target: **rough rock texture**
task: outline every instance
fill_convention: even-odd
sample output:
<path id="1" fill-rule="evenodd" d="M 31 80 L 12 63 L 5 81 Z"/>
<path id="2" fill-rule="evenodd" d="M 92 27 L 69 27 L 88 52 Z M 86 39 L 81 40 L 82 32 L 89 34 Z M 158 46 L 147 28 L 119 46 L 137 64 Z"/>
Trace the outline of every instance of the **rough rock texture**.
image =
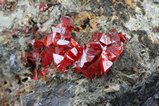
<path id="1" fill-rule="evenodd" d="M 146 81 L 145 81 L 139 85 L 135 86 L 133 89 L 129 90 L 117 97 L 113 99 L 112 99 L 110 103 L 114 106 L 135 106 L 133 105 L 138 106 L 158 106 L 159 92 L 159 73 L 153 73 L 150 77 L 146 78 Z"/>
<path id="2" fill-rule="evenodd" d="M 149 105 L 158 106 L 158 74 L 156 74 L 159 69 L 159 7 L 158 0 L 48 0 L 44 1 L 30 0 L 5 0 L 7 1 L 0 0 L 0 77 L 0 104 L 4 105 L 19 106 L 33 106 L 31 105 L 40 106 L 46 106 L 44 105 L 53 106 L 93 106 L 111 105 L 115 106 L 119 105 L 132 106 L 134 102 L 136 105 L 151 106 Z M 23 31 L 26 29 L 37 28 L 41 35 L 43 36 L 49 33 L 53 24 L 58 24 L 62 15 L 71 16 L 74 20 L 75 29 L 72 34 L 77 41 L 81 44 L 87 43 L 94 31 L 106 32 L 113 27 L 126 34 L 127 40 L 124 51 L 120 57 L 115 63 L 107 75 L 91 80 L 87 79 L 69 69 L 68 73 L 62 74 L 56 69 L 50 66 L 49 74 L 46 76 L 46 80 L 41 79 L 35 82 L 31 79 L 33 75 L 28 68 L 23 66 L 20 59 L 25 50 L 29 48 L 25 45 L 32 41 L 34 32 L 27 34 Z M 38 7 L 39 2 L 47 3 L 49 4 L 49 8 L 43 12 L 38 11 Z M 124 99 L 129 96 L 127 101 Z M 138 97 L 139 94 L 142 97 Z"/>

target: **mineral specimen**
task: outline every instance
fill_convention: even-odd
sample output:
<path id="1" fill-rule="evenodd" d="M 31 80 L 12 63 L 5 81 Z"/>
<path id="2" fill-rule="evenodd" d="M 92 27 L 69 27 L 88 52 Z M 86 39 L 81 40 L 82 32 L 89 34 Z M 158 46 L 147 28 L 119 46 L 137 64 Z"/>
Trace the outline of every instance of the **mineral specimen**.
<path id="1" fill-rule="evenodd" d="M 40 76 L 45 76 L 47 72 L 47 67 L 49 67 L 52 63 L 53 62 L 56 67 L 63 73 L 66 72 L 68 67 L 71 66 L 76 72 L 81 73 L 85 76 L 91 79 L 95 77 L 99 77 L 102 73 L 107 74 L 108 71 L 112 65 L 116 60 L 122 52 L 124 48 L 123 43 L 125 42 L 125 38 L 124 34 L 120 33 L 119 33 L 114 29 L 111 30 L 107 33 L 101 33 L 97 32 L 93 34 L 92 38 L 88 43 L 83 46 L 80 46 L 74 39 L 71 35 L 71 31 L 72 31 L 74 27 L 73 22 L 71 18 L 67 16 L 63 16 L 61 20 L 61 23 L 53 27 L 52 28 L 52 32 L 44 37 L 45 38 L 39 39 L 35 38 L 32 43 L 33 49 L 32 51 L 26 52 L 22 58 L 23 62 L 25 66 L 29 66 L 30 63 L 35 65 L 34 66 L 34 77 L 33 79 L 37 80 L 38 78 L 38 74 L 42 75 Z M 37 62 L 37 57 L 39 61 L 40 59 L 40 68 L 38 63 Z M 36 68 L 38 64 L 38 69 L 36 69 Z M 38 70 L 42 70 L 43 71 L 38 71 Z"/>

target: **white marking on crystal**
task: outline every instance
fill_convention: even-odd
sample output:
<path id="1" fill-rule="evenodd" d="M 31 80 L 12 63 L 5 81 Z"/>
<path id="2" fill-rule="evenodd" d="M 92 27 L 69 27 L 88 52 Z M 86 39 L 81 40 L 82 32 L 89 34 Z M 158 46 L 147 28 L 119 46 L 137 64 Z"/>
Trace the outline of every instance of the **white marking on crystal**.
<path id="1" fill-rule="evenodd" d="M 68 45 L 69 43 L 69 41 L 65 40 L 61 40 L 61 39 L 57 41 L 57 44 L 60 45 Z"/>
<path id="2" fill-rule="evenodd" d="M 49 46 L 52 42 L 52 35 L 50 38 L 50 34 L 47 38 L 47 46 Z"/>
<path id="3" fill-rule="evenodd" d="M 56 36 L 56 32 L 53 32 L 52 36 L 52 40 L 54 40 Z"/>
<path id="4" fill-rule="evenodd" d="M 58 27 L 52 27 L 53 32 L 58 33 L 62 33 L 62 29 Z"/>
<path id="5" fill-rule="evenodd" d="M 75 47 L 71 49 L 71 52 L 76 56 L 78 52 L 76 48 Z"/>
<path id="6" fill-rule="evenodd" d="M 101 42 L 107 45 L 112 43 L 110 39 L 111 38 L 105 35 L 102 35 L 101 39 L 100 37 L 100 42 Z"/>
<path id="7" fill-rule="evenodd" d="M 102 46 L 102 48 L 104 51 L 107 50 L 107 46 Z"/>
<path id="8" fill-rule="evenodd" d="M 112 65 L 114 63 L 108 60 L 106 60 L 104 59 L 102 63 L 103 65 L 104 71 L 103 69 L 104 72 L 107 71 Z"/>
<path id="9" fill-rule="evenodd" d="M 75 60 L 73 59 L 69 56 L 67 55 L 66 57 L 73 61 Z"/>
<path id="10" fill-rule="evenodd" d="M 53 52 L 53 57 L 55 64 L 59 64 L 64 58 L 62 55 L 54 54 Z"/>
<path id="11" fill-rule="evenodd" d="M 32 40 L 31 44 L 34 45 L 35 41 L 36 40 Z"/>
<path id="12" fill-rule="evenodd" d="M 64 30 L 66 30 L 63 26 L 61 29 L 61 34 L 65 34 L 66 31 Z"/>
<path id="13" fill-rule="evenodd" d="M 87 47 L 84 51 L 83 49 L 83 54 L 81 58 L 80 65 L 78 66 L 82 67 L 84 66 L 84 65 L 87 61 L 87 55 L 88 49 Z"/>
<path id="14" fill-rule="evenodd" d="M 106 56 L 106 52 L 102 52 L 101 57 L 102 55 L 102 65 L 104 70 L 103 71 L 105 72 L 112 66 L 113 62 L 109 61 L 107 57 Z"/>

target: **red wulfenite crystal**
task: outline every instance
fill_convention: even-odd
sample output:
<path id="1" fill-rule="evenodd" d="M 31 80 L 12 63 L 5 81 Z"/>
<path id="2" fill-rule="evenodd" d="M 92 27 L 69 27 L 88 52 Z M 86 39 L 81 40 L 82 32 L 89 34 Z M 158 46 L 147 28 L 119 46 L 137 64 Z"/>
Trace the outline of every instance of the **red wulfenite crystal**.
<path id="1" fill-rule="evenodd" d="M 34 69 L 34 74 L 33 78 L 34 80 L 38 80 L 38 73 L 36 69 Z"/>
<path id="2" fill-rule="evenodd" d="M 92 39 L 86 46 L 83 50 L 83 53 L 80 59 L 74 64 L 74 68 L 75 68 L 77 72 L 82 72 L 86 77 L 91 78 L 95 76 L 100 76 L 101 72 L 101 71 L 105 74 L 106 74 L 112 65 L 113 63 L 119 56 L 123 50 L 123 43 L 125 40 L 124 35 L 120 33 L 121 34 L 120 37 L 116 30 L 112 29 L 109 33 L 103 34 L 99 33 L 95 33 L 92 38 Z"/>
<path id="3" fill-rule="evenodd" d="M 115 29 L 110 30 L 108 33 L 103 33 L 103 34 L 98 32 L 93 35 L 91 40 L 85 46 L 81 46 L 73 39 L 71 35 L 71 31 L 73 30 L 74 26 L 71 18 L 66 16 L 67 17 L 62 17 L 61 21 L 62 22 L 51 29 L 54 31 L 47 35 L 41 40 L 35 39 L 33 44 L 34 50 L 32 53 L 25 53 L 25 56 L 23 56 L 23 61 L 26 65 L 28 64 L 28 60 L 32 62 L 34 64 L 36 64 L 35 57 L 33 54 L 35 54 L 40 57 L 39 58 L 41 62 L 41 68 L 44 68 L 48 66 L 53 62 L 56 67 L 62 72 L 64 72 L 67 70 L 68 66 L 73 66 L 73 68 L 77 71 L 75 72 L 81 73 L 85 76 L 91 79 L 96 76 L 99 77 L 102 73 L 107 74 L 108 70 L 109 70 L 113 63 L 119 56 L 122 52 L 124 48 L 123 49 L 123 44 L 125 41 L 125 37 L 122 33 L 118 33 Z M 46 72 L 47 71 L 40 71 L 40 76 L 45 76 Z M 34 79 L 36 79 L 37 71 L 34 68 L 34 72 L 36 75 L 34 75 Z"/>

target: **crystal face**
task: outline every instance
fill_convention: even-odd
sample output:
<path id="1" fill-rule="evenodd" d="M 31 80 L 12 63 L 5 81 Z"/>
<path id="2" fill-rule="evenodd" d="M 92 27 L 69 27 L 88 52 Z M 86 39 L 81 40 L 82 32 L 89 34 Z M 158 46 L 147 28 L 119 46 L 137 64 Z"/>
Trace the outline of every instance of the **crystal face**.
<path id="1" fill-rule="evenodd" d="M 123 44 L 125 41 L 125 35 L 121 33 L 118 33 L 115 29 L 111 29 L 108 33 L 103 33 L 97 32 L 92 35 L 92 39 L 86 44 L 84 46 L 80 46 L 76 40 L 72 37 L 71 32 L 72 31 L 74 27 L 73 22 L 71 18 L 67 16 L 65 16 L 61 18 L 61 23 L 53 27 L 52 28 L 52 32 L 41 39 L 37 39 L 37 37 L 34 39 L 32 44 L 33 50 L 25 53 L 22 57 L 23 64 L 28 67 L 30 63 L 35 65 L 33 66 L 35 66 L 33 71 L 34 75 L 33 79 L 37 80 L 38 79 L 38 75 L 40 75 L 44 78 L 45 75 L 47 74 L 48 68 L 51 64 L 54 64 L 62 73 L 66 72 L 68 67 L 71 66 L 78 73 L 84 74 L 82 75 L 91 79 L 95 77 L 99 77 L 102 73 L 106 74 L 113 64 L 117 59 L 122 52 L 124 48 Z M 36 68 L 37 64 L 39 66 L 37 70 Z"/>

